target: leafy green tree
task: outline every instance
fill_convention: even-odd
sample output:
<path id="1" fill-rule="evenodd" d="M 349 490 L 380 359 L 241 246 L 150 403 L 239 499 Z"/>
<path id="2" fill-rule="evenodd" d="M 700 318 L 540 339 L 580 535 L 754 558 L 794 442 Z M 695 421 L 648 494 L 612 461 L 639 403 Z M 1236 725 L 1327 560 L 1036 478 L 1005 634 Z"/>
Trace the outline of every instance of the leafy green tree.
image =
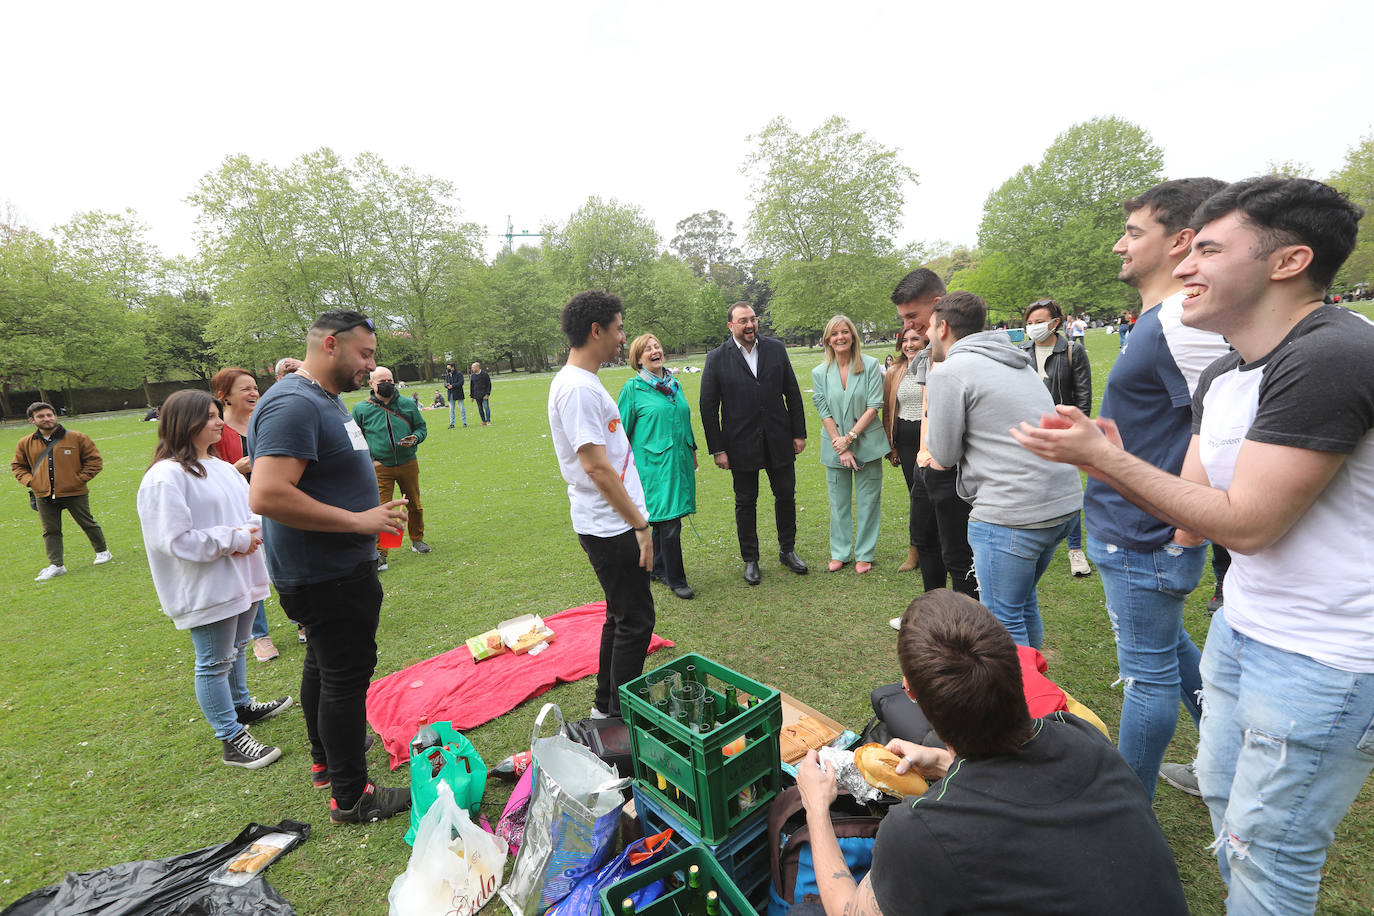
<path id="1" fill-rule="evenodd" d="M 710 210 L 693 214 L 676 224 L 676 234 L 670 244 L 670 250 L 689 266 L 697 276 L 709 276 L 714 267 L 739 263 L 742 257 L 736 245 L 732 222 L 720 210 Z"/>
<path id="2" fill-rule="evenodd" d="M 546 256 L 557 280 L 569 296 L 588 289 L 599 289 L 617 294 L 626 300 L 639 292 L 646 280 L 646 272 L 656 259 L 660 240 L 652 222 L 640 207 L 592 196 L 560 227 L 545 228 Z"/>
<path id="3" fill-rule="evenodd" d="M 471 331 L 469 353 L 490 363 L 506 359 L 513 370 L 517 359 L 530 369 L 542 372 L 561 349 L 561 335 L 558 322 L 561 308 L 567 298 L 544 249 L 525 246 L 513 252 L 502 252 L 488 270 L 483 271 L 472 296 L 473 310 L 476 320 Z"/>
<path id="4" fill-rule="evenodd" d="M 1339 288 L 1374 282 L 1374 231 L 1370 228 L 1374 219 L 1374 133 L 1349 149 L 1343 167 L 1332 176 L 1329 183 L 1348 194 L 1353 202 L 1364 208 L 1365 214 L 1355 248 L 1338 275 L 1334 285 Z"/>
<path id="5" fill-rule="evenodd" d="M 996 252 L 980 258 L 973 264 L 957 271 L 946 281 L 948 290 L 969 290 L 981 296 L 989 306 L 989 318 L 993 323 L 1005 319 L 1014 324 L 1014 316 L 1019 316 L 1023 307 L 1034 299 L 1026 299 L 1025 291 L 1029 286 L 1028 282 L 1018 271 L 1011 258 L 1001 252 Z"/>
<path id="6" fill-rule="evenodd" d="M 1108 117 L 1075 124 L 1056 138 L 1036 166 L 1026 165 L 987 198 L 979 231 L 979 245 L 985 255 L 997 253 L 1006 257 L 1008 267 L 997 266 L 996 274 L 1001 282 L 1013 276 L 1021 279 L 1020 287 L 997 286 L 1005 300 L 988 304 L 1013 311 L 1044 295 L 1058 299 L 1066 311 L 1108 314 L 1132 304 L 1131 291 L 1115 280 L 1119 264 L 1110 249 L 1122 232 L 1121 202 L 1160 182 L 1164 155 L 1145 130 L 1120 118 Z"/>
<path id="7" fill-rule="evenodd" d="M 119 213 L 92 211 L 79 213 L 58 229 L 63 257 L 75 272 L 100 286 L 104 293 L 132 309 L 141 308 L 156 291 L 160 277 L 161 254 L 147 238 L 148 228 L 131 208 Z"/>
<path id="8" fill-rule="evenodd" d="M 431 176 L 418 174 L 407 167 L 392 169 L 374 154 L 363 154 L 358 160 L 366 226 L 372 240 L 371 270 L 393 324 L 415 343 L 424 380 L 432 380 L 440 331 L 459 307 L 452 299 L 457 287 L 449 282 L 455 274 L 478 260 L 481 227 L 458 221 L 458 207 L 450 202 L 456 193 L 452 183 Z"/>
<path id="9" fill-rule="evenodd" d="M 882 321 L 890 306 L 878 292 L 881 286 L 891 284 L 891 266 L 900 259 L 889 232 L 900 224 L 906 185 L 916 183 L 916 173 L 900 162 L 897 151 L 883 147 L 836 115 L 805 135 L 799 134 L 784 117 L 774 119 L 757 135 L 749 137 L 757 146 L 741 167 L 751 181 L 751 209 L 747 236 L 750 247 L 761 256 L 760 273 L 774 291 L 768 314 L 773 329 L 783 332 L 819 329 L 830 315 L 843 311 L 860 324 Z M 864 278 L 864 270 L 884 270 L 882 277 Z"/>

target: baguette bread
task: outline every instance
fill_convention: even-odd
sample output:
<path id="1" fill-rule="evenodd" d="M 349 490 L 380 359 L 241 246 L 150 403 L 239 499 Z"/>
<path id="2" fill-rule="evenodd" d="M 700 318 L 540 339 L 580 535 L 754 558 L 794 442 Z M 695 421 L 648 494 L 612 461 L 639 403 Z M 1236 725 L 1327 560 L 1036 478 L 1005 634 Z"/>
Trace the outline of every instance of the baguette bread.
<path id="1" fill-rule="evenodd" d="M 857 748 L 854 756 L 855 764 L 863 778 L 872 786 L 886 793 L 898 797 L 923 795 L 929 787 L 925 779 L 912 769 L 900 776 L 895 769 L 901 758 L 886 749 L 882 744 L 870 743 Z"/>

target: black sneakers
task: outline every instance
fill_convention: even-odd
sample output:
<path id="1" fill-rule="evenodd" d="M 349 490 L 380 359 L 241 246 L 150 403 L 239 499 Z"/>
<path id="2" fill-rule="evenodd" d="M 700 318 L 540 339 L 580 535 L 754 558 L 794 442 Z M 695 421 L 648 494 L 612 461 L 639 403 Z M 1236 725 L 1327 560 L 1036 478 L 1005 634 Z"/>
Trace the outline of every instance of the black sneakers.
<path id="1" fill-rule="evenodd" d="M 269 702 L 250 701 L 249 705 L 235 708 L 236 716 L 239 723 L 246 726 L 261 720 L 272 717 L 290 707 L 293 703 L 292 697 L 288 695 Z"/>
<path id="2" fill-rule="evenodd" d="M 222 762 L 227 765 L 241 767 L 252 770 L 262 768 L 276 761 L 281 755 L 280 748 L 262 744 L 252 737 L 245 727 L 234 738 L 222 742 L 223 746 Z"/>
<path id="3" fill-rule="evenodd" d="M 330 821 L 332 825 L 373 822 L 385 819 L 409 810 L 411 806 L 411 794 L 409 788 L 387 788 L 368 782 L 359 800 L 350 809 L 341 809 L 335 799 L 330 799 Z"/>

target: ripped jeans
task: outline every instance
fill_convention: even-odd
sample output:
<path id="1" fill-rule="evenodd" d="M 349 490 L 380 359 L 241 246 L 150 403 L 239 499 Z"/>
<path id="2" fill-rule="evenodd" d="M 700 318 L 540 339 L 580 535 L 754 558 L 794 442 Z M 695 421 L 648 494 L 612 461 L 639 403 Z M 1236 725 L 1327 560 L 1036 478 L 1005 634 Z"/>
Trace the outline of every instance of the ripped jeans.
<path id="1" fill-rule="evenodd" d="M 1099 571 L 1117 647 L 1119 676 L 1125 685 L 1117 746 L 1152 801 L 1163 757 L 1177 727 L 1180 700 L 1195 722 L 1199 719 L 1197 696 L 1202 684 L 1198 668 L 1201 655 L 1183 624 L 1183 602 L 1200 581 L 1207 554 L 1207 546 L 1183 547 L 1170 542 L 1154 550 L 1136 550 L 1105 543 L 1088 532 L 1086 554 Z"/>
<path id="2" fill-rule="evenodd" d="M 1232 913 L 1310 914 L 1316 911 L 1322 868 L 1336 829 L 1374 767 L 1374 674 L 1359 674 L 1331 668 L 1303 655 L 1288 652 L 1246 637 L 1227 625 L 1224 609 L 1213 616 L 1200 669 L 1205 683 L 1197 775 L 1217 838 L 1219 870 L 1228 887 L 1227 909 Z"/>

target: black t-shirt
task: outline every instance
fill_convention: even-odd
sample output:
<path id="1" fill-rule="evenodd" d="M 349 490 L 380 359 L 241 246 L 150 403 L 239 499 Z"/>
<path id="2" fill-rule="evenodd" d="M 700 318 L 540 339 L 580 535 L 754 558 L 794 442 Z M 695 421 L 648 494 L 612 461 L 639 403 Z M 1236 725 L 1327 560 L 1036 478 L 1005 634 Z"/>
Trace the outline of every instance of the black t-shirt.
<path id="1" fill-rule="evenodd" d="M 268 389 L 256 406 L 249 423 L 249 445 L 254 461 L 269 455 L 305 459 L 307 466 L 297 485 L 300 490 L 319 502 L 356 512 L 379 506 L 376 474 L 365 438 L 339 399 L 298 374 L 290 374 Z M 307 531 L 286 526 L 270 518 L 270 511 L 263 524 L 265 558 L 273 583 L 278 586 L 298 586 L 338 579 L 362 563 L 377 557 L 375 536 L 338 532 Z"/>
<path id="2" fill-rule="evenodd" d="M 1114 746 L 1092 726 L 1071 714 L 1058 713 L 1035 722 L 1035 732 L 1021 754 L 971 761 L 958 757 L 947 775 L 923 796 L 893 807 L 884 820 L 876 839 L 870 881 L 883 916 L 970 913 L 1101 914 L 1155 916 L 1188 912 L 1174 860 L 1139 781 Z"/>

